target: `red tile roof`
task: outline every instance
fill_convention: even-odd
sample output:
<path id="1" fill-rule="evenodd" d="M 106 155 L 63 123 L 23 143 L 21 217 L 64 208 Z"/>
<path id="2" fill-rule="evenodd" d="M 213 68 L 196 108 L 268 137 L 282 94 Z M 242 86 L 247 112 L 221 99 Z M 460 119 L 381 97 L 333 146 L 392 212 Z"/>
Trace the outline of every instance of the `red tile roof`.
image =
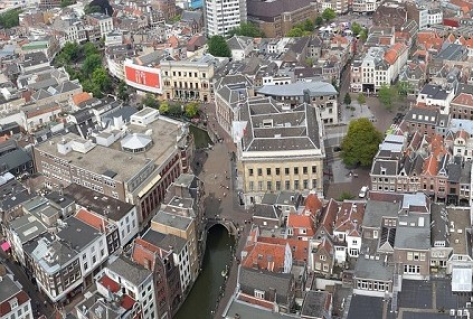
<path id="1" fill-rule="evenodd" d="M 113 293 L 117 293 L 121 288 L 120 284 L 119 284 L 112 279 L 106 275 L 102 275 L 104 276 L 99 280 L 100 284 L 106 288 L 111 292 Z"/>
<path id="2" fill-rule="evenodd" d="M 473 105 L 473 95 L 471 94 L 466 93 L 462 93 L 460 94 L 452 100 L 451 104 L 455 104 L 472 107 Z"/>
<path id="3" fill-rule="evenodd" d="M 275 237 L 258 237 L 258 241 L 264 243 L 284 245 L 288 244 L 292 252 L 292 256 L 294 261 L 301 263 L 307 262 L 308 253 L 309 241 L 300 240 L 291 238 L 287 239 Z"/>
<path id="4" fill-rule="evenodd" d="M 132 308 L 136 301 L 132 298 L 129 295 L 125 294 L 122 299 L 121 306 L 122 307 L 127 310 L 133 309 Z"/>
<path id="5" fill-rule="evenodd" d="M 90 94 L 86 92 L 82 92 L 82 93 L 75 94 L 72 98 L 73 102 L 76 106 L 83 102 L 90 100 L 92 98 Z"/>
<path id="6" fill-rule="evenodd" d="M 288 227 L 294 228 L 294 236 L 300 235 L 304 235 L 306 237 L 312 237 L 315 233 L 315 228 L 314 217 L 312 216 L 299 215 L 292 213 L 294 214 L 289 214 L 287 224 Z M 298 233 L 297 234 L 296 229 L 305 229 L 305 233 Z"/>
<path id="7" fill-rule="evenodd" d="M 11 308 L 10 304 L 8 301 L 14 298 L 17 298 L 17 301 L 19 306 L 24 304 L 25 303 L 30 299 L 28 295 L 25 291 L 22 290 L 15 295 L 13 296 L 9 299 L 5 301 L 0 304 L 0 316 L 2 317 L 10 313 L 12 309 Z"/>
<path id="8" fill-rule="evenodd" d="M 336 218 L 334 227 L 334 231 L 343 232 L 352 236 L 360 236 L 359 230 L 362 223 L 363 218 L 365 211 L 364 203 L 357 203 L 346 202 L 341 205 L 341 208 Z"/>
<path id="9" fill-rule="evenodd" d="M 75 217 L 80 220 L 99 231 L 104 231 L 104 228 L 107 229 L 106 226 L 108 225 L 107 221 L 84 208 L 82 208 L 76 213 Z"/>
<path id="10" fill-rule="evenodd" d="M 283 272 L 284 268 L 286 252 L 286 245 L 264 243 L 262 242 L 256 242 L 253 246 L 248 253 L 246 257 L 242 262 L 242 266 L 248 268 L 252 268 L 265 269 L 269 271 L 276 272 Z"/>
<path id="11" fill-rule="evenodd" d="M 314 216 L 316 216 L 318 212 L 322 209 L 323 205 L 321 201 L 316 194 L 312 193 L 306 197 L 305 202 L 304 212 L 303 214 L 309 213 Z"/>
<path id="12" fill-rule="evenodd" d="M 333 199 L 331 198 L 328 204 L 325 208 L 321 222 L 320 227 L 324 227 L 326 231 L 327 232 L 332 235 L 333 233 L 333 222 L 334 222 L 338 212 L 339 208 L 339 203 Z"/>

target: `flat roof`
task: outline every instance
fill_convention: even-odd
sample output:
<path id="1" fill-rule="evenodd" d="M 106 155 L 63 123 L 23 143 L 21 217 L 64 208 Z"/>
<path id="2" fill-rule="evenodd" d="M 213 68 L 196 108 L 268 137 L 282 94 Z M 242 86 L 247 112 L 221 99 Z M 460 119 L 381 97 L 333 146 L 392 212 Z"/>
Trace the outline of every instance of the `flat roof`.
<path id="1" fill-rule="evenodd" d="M 448 223 L 448 230 L 450 234 L 449 238 L 450 246 L 453 247 L 453 253 L 455 254 L 472 255 L 472 249 L 468 246 L 472 246 L 472 231 L 470 217 L 470 207 L 448 207 L 447 209 L 448 217 L 447 215 Z M 468 228 L 471 228 L 471 235 L 467 232 Z M 469 236 L 471 236 L 469 241 Z"/>
<path id="2" fill-rule="evenodd" d="M 182 123 L 168 119 L 161 118 L 144 127 L 136 125 L 128 125 L 127 127 L 132 133 L 150 134 L 153 141 L 153 146 L 145 152 L 135 153 L 122 151 L 120 142 L 121 138 L 109 147 L 97 145 L 91 150 L 85 154 L 80 152 L 72 151 L 65 155 L 61 154 L 57 151 L 57 146 L 63 139 L 76 140 L 81 138 L 78 135 L 70 133 L 53 137 L 45 142 L 35 147 L 39 150 L 69 161 L 70 165 L 87 169 L 100 175 L 109 174 L 110 170 L 118 174 L 113 179 L 121 181 L 127 181 L 133 177 L 151 160 L 160 165 L 166 161 L 169 156 L 175 149 L 177 142 L 177 138 L 182 135 L 181 129 Z"/>
<path id="3" fill-rule="evenodd" d="M 71 247 L 76 250 L 79 251 L 86 247 L 98 237 L 102 235 L 96 231 L 97 230 L 91 226 L 74 217 L 70 217 L 64 221 L 68 225 L 57 233 L 57 237 L 61 239 L 70 244 Z"/>

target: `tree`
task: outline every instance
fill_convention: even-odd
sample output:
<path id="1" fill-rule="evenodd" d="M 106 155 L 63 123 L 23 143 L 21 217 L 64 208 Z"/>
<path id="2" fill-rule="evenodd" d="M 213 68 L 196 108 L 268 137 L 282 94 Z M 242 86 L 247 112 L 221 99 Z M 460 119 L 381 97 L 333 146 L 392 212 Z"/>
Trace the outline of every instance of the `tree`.
<path id="1" fill-rule="evenodd" d="M 318 16 L 315 20 L 315 25 L 319 27 L 324 23 L 324 19 L 320 16 Z"/>
<path id="2" fill-rule="evenodd" d="M 391 110 L 393 106 L 394 99 L 395 99 L 397 95 L 397 91 L 391 86 L 386 85 L 382 85 L 379 90 L 378 93 L 378 98 L 379 100 L 387 110 L 391 111 Z"/>
<path id="3" fill-rule="evenodd" d="M 112 88 L 112 81 L 107 71 L 103 67 L 99 67 L 94 70 L 92 74 L 92 81 L 94 85 L 98 86 L 102 93 L 103 92 L 110 92 Z"/>
<path id="4" fill-rule="evenodd" d="M 341 144 L 342 151 L 341 156 L 345 164 L 351 166 L 359 163 L 363 166 L 367 167 L 371 165 L 374 157 L 379 149 L 379 145 L 383 139 L 382 133 L 377 130 L 369 119 L 365 118 L 360 118 L 350 122 L 347 134 L 344 138 Z"/>
<path id="5" fill-rule="evenodd" d="M 75 42 L 67 42 L 64 46 L 61 51 L 58 55 L 56 59 L 56 65 L 61 66 L 65 65 L 69 65 L 72 62 L 76 61 L 79 57 L 81 51 L 81 47 Z"/>
<path id="6" fill-rule="evenodd" d="M 216 57 L 231 57 L 231 51 L 225 39 L 221 36 L 219 36 L 215 35 L 210 38 L 208 42 L 208 50 L 210 54 Z"/>
<path id="7" fill-rule="evenodd" d="M 166 101 L 164 101 L 160 103 L 159 110 L 160 114 L 167 114 L 169 112 L 170 108 L 169 103 Z"/>
<path id="8" fill-rule="evenodd" d="M 303 30 L 299 28 L 292 28 L 286 35 L 286 37 L 302 37 L 303 35 Z"/>
<path id="9" fill-rule="evenodd" d="M 159 107 L 159 103 L 158 102 L 153 95 L 148 93 L 145 97 L 146 98 L 142 99 L 142 104 L 148 107 L 154 108 L 158 108 Z"/>
<path id="10" fill-rule="evenodd" d="M 196 116 L 198 114 L 199 108 L 199 104 L 195 102 L 189 102 L 185 107 L 185 113 L 188 118 L 192 118 Z"/>
<path id="11" fill-rule="evenodd" d="M 230 31 L 230 36 L 237 35 L 237 36 L 241 36 L 254 37 L 252 38 L 259 37 L 264 37 L 265 35 L 263 31 L 257 28 L 255 24 L 248 22 L 242 22 L 240 26 Z"/>
<path id="12" fill-rule="evenodd" d="M 364 94 L 365 93 L 359 93 L 358 97 L 357 98 L 358 103 L 361 105 L 365 104 L 366 102 L 366 98 Z"/>
<path id="13" fill-rule="evenodd" d="M 344 103 L 349 106 L 352 102 L 352 101 L 351 97 L 349 93 L 346 93 L 344 97 Z"/>
<path id="14" fill-rule="evenodd" d="M 345 192 L 342 192 L 338 198 L 339 201 L 350 200 L 355 198 L 356 197 L 352 194 L 348 192 L 344 191 Z"/>
<path id="15" fill-rule="evenodd" d="M 358 23 L 354 22 L 351 25 L 351 30 L 353 35 L 355 36 L 359 35 L 360 31 L 361 33 L 362 28 Z"/>
<path id="16" fill-rule="evenodd" d="M 128 101 L 129 97 L 128 93 L 127 92 L 127 86 L 125 82 L 124 81 L 120 81 L 120 82 L 117 89 L 117 94 L 118 98 L 124 101 Z"/>
<path id="17" fill-rule="evenodd" d="M 314 30 L 314 26 L 313 22 L 309 19 L 306 19 L 303 24 L 303 29 L 304 31 L 308 31 L 312 32 Z"/>
<path id="18" fill-rule="evenodd" d="M 366 40 L 368 36 L 367 31 L 367 29 L 363 28 L 362 28 L 359 33 L 358 36 L 361 41 L 365 41 Z"/>
<path id="19" fill-rule="evenodd" d="M 397 91 L 399 95 L 404 95 L 404 96 L 408 95 L 408 94 L 411 90 L 412 89 L 411 84 L 407 81 L 399 81 L 397 84 Z"/>
<path id="20" fill-rule="evenodd" d="M 64 8 L 69 6 L 76 3 L 75 2 L 74 0 L 61 0 L 60 3 L 61 8 Z"/>
<path id="21" fill-rule="evenodd" d="M 84 76 L 86 77 L 91 74 L 98 68 L 102 67 L 102 58 L 100 55 L 96 54 L 92 54 L 92 55 L 87 56 L 82 65 L 82 71 Z"/>
<path id="22" fill-rule="evenodd" d="M 102 8 L 100 6 L 96 5 L 87 4 L 84 9 L 84 13 L 87 15 L 98 12 L 101 13 L 102 13 Z"/>
<path id="23" fill-rule="evenodd" d="M 86 42 L 83 46 L 82 44 L 82 54 L 86 57 L 97 54 L 100 54 L 99 50 L 97 48 L 94 44 L 90 42 Z"/>
<path id="24" fill-rule="evenodd" d="M 306 59 L 305 57 L 305 63 L 308 67 L 312 67 L 314 63 L 312 58 L 311 57 L 307 57 Z"/>
<path id="25" fill-rule="evenodd" d="M 15 27 L 19 25 L 19 15 L 21 11 L 17 9 L 12 9 L 0 14 L 0 25 L 4 27 L 5 28 L 11 28 Z"/>
<path id="26" fill-rule="evenodd" d="M 334 10 L 330 8 L 326 8 L 321 15 L 324 20 L 329 21 L 330 21 L 336 18 L 336 14 Z"/>

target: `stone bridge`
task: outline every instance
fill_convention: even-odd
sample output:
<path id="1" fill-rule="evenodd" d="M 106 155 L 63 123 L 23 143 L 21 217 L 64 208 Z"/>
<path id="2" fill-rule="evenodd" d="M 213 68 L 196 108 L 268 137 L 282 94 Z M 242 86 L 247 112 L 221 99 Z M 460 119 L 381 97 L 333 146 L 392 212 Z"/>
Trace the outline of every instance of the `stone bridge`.
<path id="1" fill-rule="evenodd" d="M 206 231 L 209 231 L 213 226 L 217 225 L 221 225 L 225 227 L 230 235 L 237 237 L 239 232 L 239 228 L 231 219 L 227 218 L 224 218 L 215 217 L 211 218 L 208 218 L 206 226 Z"/>

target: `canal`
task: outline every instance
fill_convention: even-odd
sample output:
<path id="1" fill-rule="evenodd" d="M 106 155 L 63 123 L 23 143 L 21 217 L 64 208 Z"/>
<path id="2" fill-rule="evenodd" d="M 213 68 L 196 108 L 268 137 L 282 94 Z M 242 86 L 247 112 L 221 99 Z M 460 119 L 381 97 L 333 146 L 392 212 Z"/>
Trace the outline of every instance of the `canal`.
<path id="1" fill-rule="evenodd" d="M 226 265 L 230 262 L 232 254 L 231 250 L 234 246 L 234 238 L 228 235 L 226 228 L 220 225 L 216 225 L 210 229 L 207 238 L 207 246 L 203 262 L 203 269 L 187 299 L 175 317 L 175 319 L 191 319 L 189 318 L 204 319 L 213 318 L 210 312 L 215 310 L 217 299 L 220 293 L 220 289 L 225 280 L 221 273 L 226 269 Z"/>

